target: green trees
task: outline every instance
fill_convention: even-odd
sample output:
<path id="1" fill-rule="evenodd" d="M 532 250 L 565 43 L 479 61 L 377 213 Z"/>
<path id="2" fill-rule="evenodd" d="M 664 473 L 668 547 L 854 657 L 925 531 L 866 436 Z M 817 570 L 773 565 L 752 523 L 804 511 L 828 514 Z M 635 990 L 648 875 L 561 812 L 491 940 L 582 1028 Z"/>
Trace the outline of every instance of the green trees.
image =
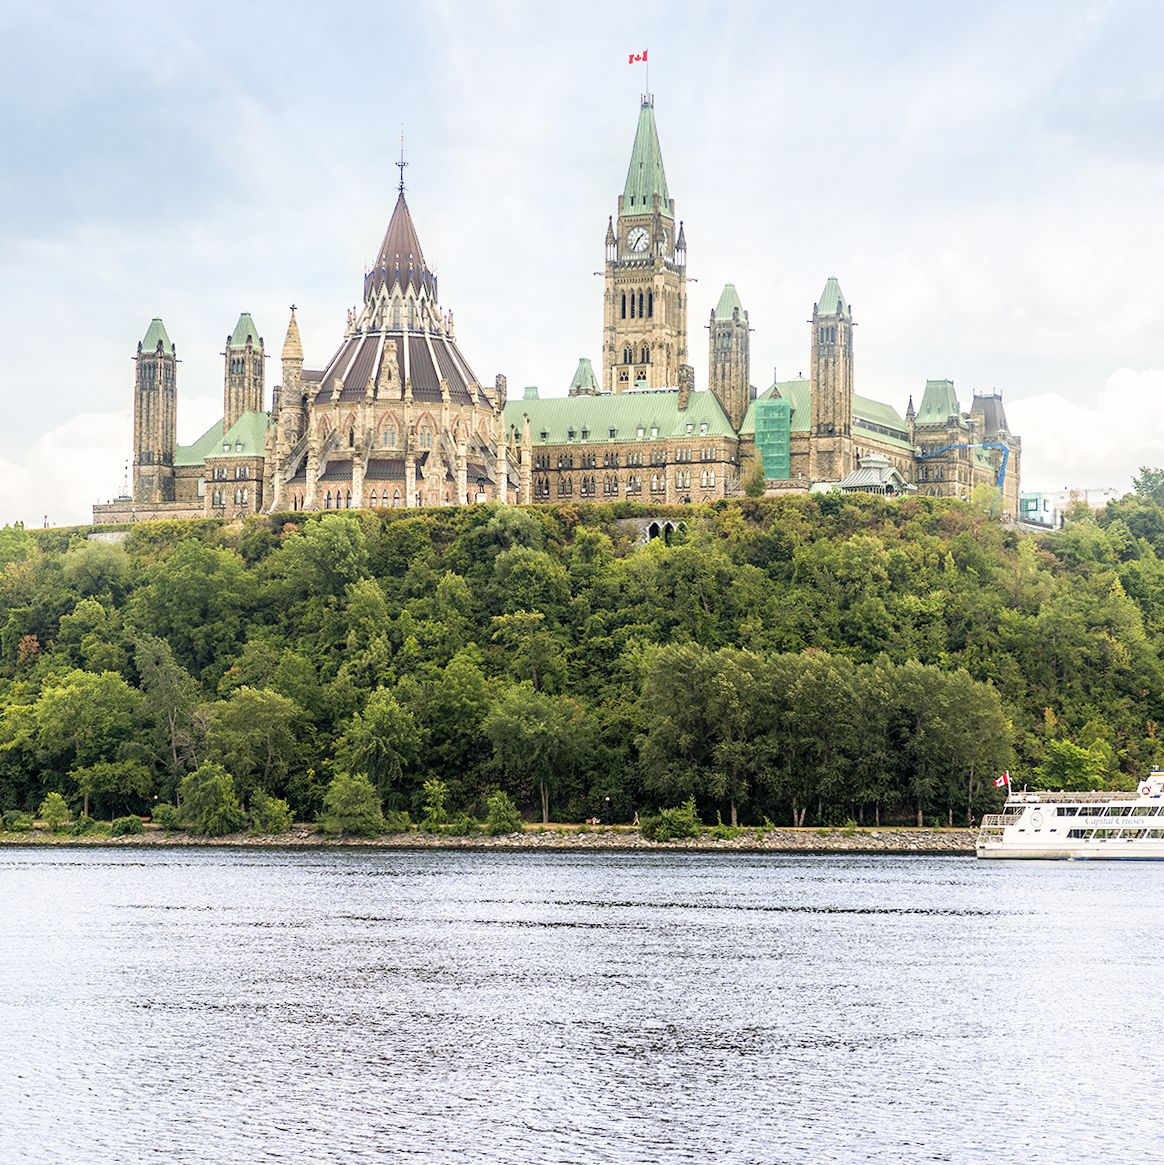
<path id="1" fill-rule="evenodd" d="M 531 683 L 521 682 L 504 690 L 484 722 L 484 731 L 492 743 L 496 765 L 522 792 L 537 789 L 543 823 L 549 823 L 551 797 L 576 771 L 586 743 L 586 727 L 582 710 L 578 702 L 562 697 L 552 697 L 535 690 Z"/>
<path id="2" fill-rule="evenodd" d="M 370 779 L 381 801 L 386 801 L 398 808 L 402 798 L 403 778 L 406 770 L 416 763 L 425 738 L 425 732 L 416 722 L 410 711 L 399 704 L 391 691 L 380 687 L 370 697 L 364 711 L 353 716 L 336 743 L 336 763 L 342 771 L 364 774 Z"/>
<path id="3" fill-rule="evenodd" d="M 235 793 L 233 778 L 221 765 L 207 761 L 183 778 L 181 784 L 181 809 L 184 820 L 194 832 L 211 837 L 221 836 L 241 830 L 246 825 L 246 817 Z"/>
<path id="4" fill-rule="evenodd" d="M 320 818 L 320 825 L 324 832 L 335 835 L 347 835 L 365 837 L 373 837 L 384 831 L 384 824 L 380 800 L 370 780 L 365 775 L 340 773 L 330 783 L 324 801 L 324 810 Z"/>
<path id="5" fill-rule="evenodd" d="M 317 819 L 336 775 L 367 774 L 380 805 L 421 815 L 426 781 L 442 783 L 447 818 L 482 813 L 498 788 L 529 818 L 612 815 L 621 820 L 693 799 L 703 820 L 791 821 L 808 826 L 891 820 L 961 822 L 999 804 L 992 778 L 1008 767 L 1017 781 L 1126 787 L 1164 755 L 1164 516 L 1154 471 L 1141 472 L 1138 492 L 1036 539 L 1005 528 L 976 506 L 925 498 L 820 497 L 746 498 L 709 507 L 585 506 L 298 515 L 244 522 L 139 523 L 117 547 L 63 531 L 0 530 L 0 810 L 32 811 L 52 792 L 100 816 L 146 812 L 157 796 L 186 810 L 181 782 L 207 761 L 232 779 L 223 820 L 265 828 L 280 800 L 301 820 Z M 671 543 L 637 544 L 645 514 L 682 523 Z"/>
<path id="6" fill-rule="evenodd" d="M 71 815 L 68 805 L 61 793 L 49 792 L 41 803 L 36 815 L 45 822 L 51 832 L 58 832 L 70 821 Z"/>

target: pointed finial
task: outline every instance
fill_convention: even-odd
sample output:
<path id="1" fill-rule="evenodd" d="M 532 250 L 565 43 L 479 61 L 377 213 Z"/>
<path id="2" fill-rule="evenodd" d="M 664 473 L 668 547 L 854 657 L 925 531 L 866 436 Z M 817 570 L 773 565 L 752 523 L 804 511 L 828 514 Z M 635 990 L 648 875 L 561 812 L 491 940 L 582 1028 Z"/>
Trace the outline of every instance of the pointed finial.
<path id="1" fill-rule="evenodd" d="M 399 193 L 403 194 L 405 188 L 403 175 L 404 169 L 408 164 L 404 157 L 404 129 L 402 123 L 400 137 L 400 161 L 395 164 L 400 171 Z"/>

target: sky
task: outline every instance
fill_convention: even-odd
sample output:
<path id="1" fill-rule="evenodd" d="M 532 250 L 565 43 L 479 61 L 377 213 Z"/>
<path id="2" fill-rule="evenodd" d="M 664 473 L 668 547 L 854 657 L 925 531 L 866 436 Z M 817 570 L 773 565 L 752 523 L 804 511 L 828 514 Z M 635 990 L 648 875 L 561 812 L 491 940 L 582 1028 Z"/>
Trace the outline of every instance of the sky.
<path id="1" fill-rule="evenodd" d="M 810 311 L 828 276 L 836 276 L 855 311 L 855 391 L 904 409 L 929 378 L 951 377 L 965 409 L 976 391 L 1001 391 L 1011 429 L 1023 438 L 1023 489 L 1126 487 L 1142 465 L 1164 465 L 1164 79 L 1158 63 L 1164 7 L 1150 0 L 922 2 L 559 4 L 491 0 L 395 3 L 122 4 L 0 0 L 0 141 L 5 145 L 0 177 L 0 523 L 84 522 L 92 504 L 121 494 L 131 445 L 133 355 L 153 316 L 162 316 L 179 354 L 178 440 L 189 443 L 221 416 L 223 345 L 243 309 L 251 312 L 270 352 L 266 390 L 276 385 L 289 305 L 295 302 L 308 366 L 321 367 L 337 346 L 394 206 L 403 126 L 408 203 L 462 350 L 484 385 L 504 371 L 511 387 L 564 396 L 580 355 L 600 364 L 602 239 L 624 184 L 645 75 L 627 56 L 646 49 L 667 181 L 688 237 L 689 343 L 699 388 L 706 384 L 706 320 L 725 282 L 734 282 L 750 318 L 752 382 L 759 388 L 807 370 Z"/>

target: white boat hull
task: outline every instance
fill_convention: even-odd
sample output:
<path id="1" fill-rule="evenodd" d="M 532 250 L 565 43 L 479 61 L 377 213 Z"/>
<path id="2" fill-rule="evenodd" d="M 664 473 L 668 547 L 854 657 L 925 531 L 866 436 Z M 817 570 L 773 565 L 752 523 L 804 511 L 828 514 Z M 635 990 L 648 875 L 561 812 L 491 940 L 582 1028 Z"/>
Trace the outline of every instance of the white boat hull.
<path id="1" fill-rule="evenodd" d="M 993 859 L 1091 860 L 1123 860 L 1164 861 L 1164 842 L 1116 839 L 1099 842 L 1086 842 L 1078 845 L 988 844 L 979 843 L 976 850 L 978 858 Z"/>

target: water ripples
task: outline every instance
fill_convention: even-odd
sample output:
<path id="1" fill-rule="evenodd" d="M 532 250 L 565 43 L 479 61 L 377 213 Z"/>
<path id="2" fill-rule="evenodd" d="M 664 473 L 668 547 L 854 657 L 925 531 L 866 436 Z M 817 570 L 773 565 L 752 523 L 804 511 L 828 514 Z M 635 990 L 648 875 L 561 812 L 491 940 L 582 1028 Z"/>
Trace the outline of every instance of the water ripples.
<path id="1" fill-rule="evenodd" d="M 1156 866 L 993 865 L 964 859 L 733 855 L 187 851 L 147 853 L 7 849 L 0 860 L 4 926 L 0 948 L 0 1165 L 98 1161 L 169 1163 L 380 1161 L 703 1163 L 1164 1161 L 1149 1103 L 1160 1077 L 1150 1038 L 1163 1016 L 1151 986 L 1161 922 Z"/>

